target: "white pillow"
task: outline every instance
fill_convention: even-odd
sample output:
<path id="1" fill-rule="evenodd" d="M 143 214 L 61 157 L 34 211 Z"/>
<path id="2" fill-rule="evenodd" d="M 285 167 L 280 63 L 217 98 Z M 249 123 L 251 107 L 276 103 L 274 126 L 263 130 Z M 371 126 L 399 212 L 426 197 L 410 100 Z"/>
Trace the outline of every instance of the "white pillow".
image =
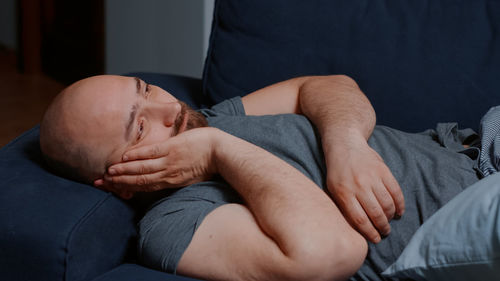
<path id="1" fill-rule="evenodd" d="M 500 172 L 487 177 L 467 188 L 444 206 L 423 224 L 412 238 L 396 262 L 381 274 L 387 277 L 410 278 L 416 280 L 480 280 L 484 281 L 491 280 L 500 280 Z"/>

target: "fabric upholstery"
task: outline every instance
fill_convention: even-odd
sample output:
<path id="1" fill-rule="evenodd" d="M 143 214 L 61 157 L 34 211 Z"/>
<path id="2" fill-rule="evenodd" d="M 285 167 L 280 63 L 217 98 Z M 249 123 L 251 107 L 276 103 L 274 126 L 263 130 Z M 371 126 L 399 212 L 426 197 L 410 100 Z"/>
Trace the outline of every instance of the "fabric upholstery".
<path id="1" fill-rule="evenodd" d="M 496 39 L 500 28 L 500 2 L 496 0 L 409 0 L 405 1 L 339 0 L 274 0 L 217 0 L 209 50 L 204 73 L 204 94 L 216 102 L 237 95 L 242 95 L 275 82 L 302 75 L 346 74 L 354 78 L 373 103 L 380 124 L 408 131 L 418 131 L 434 127 L 435 123 L 458 121 L 461 126 L 477 129 L 480 117 L 491 105 L 500 104 L 500 41 Z"/>
<path id="2" fill-rule="evenodd" d="M 136 234 L 134 226 L 134 212 L 122 201 L 106 193 L 85 185 L 73 182 L 49 173 L 45 168 L 38 145 L 39 128 L 35 127 L 5 147 L 0 152 L 0 176 L 1 180 L 0 197 L 0 243 L 2 250 L 0 257 L 0 275 L 7 280 L 86 280 L 119 265 L 124 259 L 127 251 Z"/>

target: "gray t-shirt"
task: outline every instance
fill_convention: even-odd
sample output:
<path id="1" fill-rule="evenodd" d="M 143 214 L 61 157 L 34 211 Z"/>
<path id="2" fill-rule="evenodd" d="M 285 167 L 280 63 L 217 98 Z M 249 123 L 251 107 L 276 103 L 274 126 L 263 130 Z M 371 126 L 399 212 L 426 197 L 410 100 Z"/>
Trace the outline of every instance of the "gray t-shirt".
<path id="1" fill-rule="evenodd" d="M 417 228 L 438 209 L 466 187 L 477 181 L 477 148 L 465 149 L 461 144 L 465 139 L 475 136 L 471 130 L 458 130 L 456 124 L 447 123 L 438 125 L 437 130 L 431 130 L 418 134 L 410 134 L 385 127 L 377 126 L 368 142 L 382 157 L 400 184 L 405 197 L 406 213 L 402 218 L 391 222 L 392 233 L 378 244 L 370 244 L 368 257 L 362 267 L 352 280 L 385 280 L 378 274 L 395 261 Z M 138 249 L 140 258 L 145 265 L 161 270 L 175 273 L 178 262 L 189 244 L 196 230 L 209 212 L 224 204 L 231 203 L 242 203 L 241 197 L 221 179 L 195 184 L 181 189 L 153 204 L 140 223 L 140 235 Z M 303 116 L 291 114 L 260 116 L 246 116 L 240 98 L 233 98 L 208 109 L 200 111 L 207 117 L 209 125 L 220 129 L 257 145 L 276 155 L 296 168 L 326 191 L 326 170 L 319 135 L 308 119 Z"/>

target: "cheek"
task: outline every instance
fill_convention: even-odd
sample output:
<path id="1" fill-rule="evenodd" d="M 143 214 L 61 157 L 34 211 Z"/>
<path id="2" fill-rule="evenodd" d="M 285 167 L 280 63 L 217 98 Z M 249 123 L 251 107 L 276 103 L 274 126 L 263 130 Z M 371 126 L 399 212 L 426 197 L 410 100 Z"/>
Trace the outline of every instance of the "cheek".
<path id="1" fill-rule="evenodd" d="M 172 128 L 170 127 L 166 127 L 160 124 L 161 125 L 156 125 L 151 127 L 147 135 L 141 143 L 141 145 L 148 145 L 157 143 L 165 141 L 171 137 L 172 132 Z"/>

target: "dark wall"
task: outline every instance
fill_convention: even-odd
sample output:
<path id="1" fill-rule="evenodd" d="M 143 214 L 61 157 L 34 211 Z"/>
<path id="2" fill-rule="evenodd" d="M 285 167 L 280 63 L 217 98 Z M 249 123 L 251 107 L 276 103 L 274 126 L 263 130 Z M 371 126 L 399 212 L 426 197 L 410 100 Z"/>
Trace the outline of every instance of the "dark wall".
<path id="1" fill-rule="evenodd" d="M 104 0 L 73 1 L 57 0 L 23 0 L 18 2 L 19 20 L 19 63 L 21 71 L 30 72 L 42 72 L 63 83 L 68 84 L 82 78 L 93 75 L 104 73 L 105 28 L 104 23 Z"/>

